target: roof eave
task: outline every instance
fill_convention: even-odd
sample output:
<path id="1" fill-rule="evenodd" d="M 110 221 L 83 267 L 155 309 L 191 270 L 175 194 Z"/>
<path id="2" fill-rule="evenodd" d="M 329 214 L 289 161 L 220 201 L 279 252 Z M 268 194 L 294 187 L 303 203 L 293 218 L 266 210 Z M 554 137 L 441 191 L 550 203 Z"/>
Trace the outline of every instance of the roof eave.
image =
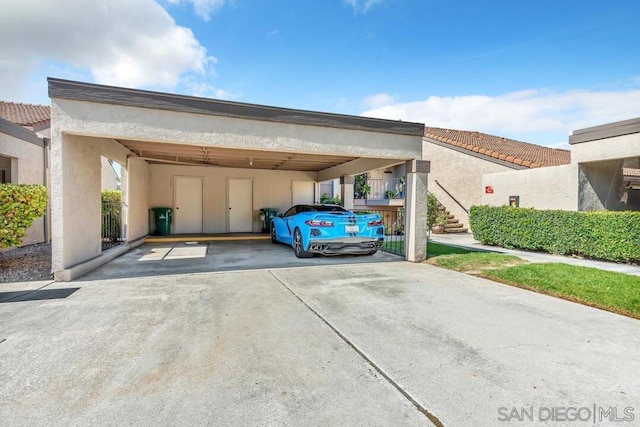
<path id="1" fill-rule="evenodd" d="M 415 136 L 422 136 L 424 132 L 424 124 L 319 112 L 276 107 L 166 93 L 95 84 L 52 78 L 48 78 L 49 97 L 90 102 L 191 113 L 292 124 L 318 126 Z"/>

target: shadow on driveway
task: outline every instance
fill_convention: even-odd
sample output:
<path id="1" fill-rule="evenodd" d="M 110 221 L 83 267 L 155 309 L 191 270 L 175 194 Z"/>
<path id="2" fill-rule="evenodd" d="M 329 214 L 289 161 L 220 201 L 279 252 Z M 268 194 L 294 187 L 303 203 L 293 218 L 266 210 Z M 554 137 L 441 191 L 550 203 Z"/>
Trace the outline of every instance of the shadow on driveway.
<path id="1" fill-rule="evenodd" d="M 63 299 L 68 297 L 77 291 L 80 287 L 76 287 L 72 288 L 49 289 L 37 290 L 14 291 L 6 292 L 0 292 L 0 303 L 7 303 L 31 301 L 42 300 Z"/>

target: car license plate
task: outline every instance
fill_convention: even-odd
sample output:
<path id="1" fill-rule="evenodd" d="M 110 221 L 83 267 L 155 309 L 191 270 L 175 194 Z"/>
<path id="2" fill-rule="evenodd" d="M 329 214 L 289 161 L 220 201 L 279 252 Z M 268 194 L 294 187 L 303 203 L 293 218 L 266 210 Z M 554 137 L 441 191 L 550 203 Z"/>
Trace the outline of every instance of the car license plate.
<path id="1" fill-rule="evenodd" d="M 345 226 L 345 232 L 348 233 L 357 233 L 358 231 L 358 226 L 356 225 L 349 225 Z"/>

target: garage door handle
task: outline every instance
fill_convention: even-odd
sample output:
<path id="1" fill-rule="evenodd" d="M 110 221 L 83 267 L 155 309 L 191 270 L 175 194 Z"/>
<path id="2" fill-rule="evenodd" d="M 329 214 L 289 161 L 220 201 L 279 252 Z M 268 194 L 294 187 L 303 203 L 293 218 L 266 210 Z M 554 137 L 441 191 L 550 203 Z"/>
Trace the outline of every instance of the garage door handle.
<path id="1" fill-rule="evenodd" d="M 231 210 L 233 208 L 230 207 L 227 209 Z"/>
<path id="2" fill-rule="evenodd" d="M 176 210 L 179 210 L 179 207 L 176 207 Z"/>

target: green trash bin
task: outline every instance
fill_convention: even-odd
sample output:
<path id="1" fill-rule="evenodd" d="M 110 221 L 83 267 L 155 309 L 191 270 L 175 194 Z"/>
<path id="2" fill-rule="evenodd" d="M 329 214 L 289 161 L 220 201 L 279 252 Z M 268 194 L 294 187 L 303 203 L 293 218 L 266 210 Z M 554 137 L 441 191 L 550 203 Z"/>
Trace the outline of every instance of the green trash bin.
<path id="1" fill-rule="evenodd" d="M 273 219 L 277 215 L 278 211 L 277 209 L 269 208 L 263 208 L 259 210 L 262 212 L 261 216 L 263 220 L 263 224 L 262 231 L 264 233 L 270 232 L 270 229 L 271 223 Z"/>
<path id="2" fill-rule="evenodd" d="M 172 209 L 164 207 L 158 207 L 152 209 L 154 213 L 156 229 L 154 234 L 162 236 L 170 235 L 172 214 Z"/>

